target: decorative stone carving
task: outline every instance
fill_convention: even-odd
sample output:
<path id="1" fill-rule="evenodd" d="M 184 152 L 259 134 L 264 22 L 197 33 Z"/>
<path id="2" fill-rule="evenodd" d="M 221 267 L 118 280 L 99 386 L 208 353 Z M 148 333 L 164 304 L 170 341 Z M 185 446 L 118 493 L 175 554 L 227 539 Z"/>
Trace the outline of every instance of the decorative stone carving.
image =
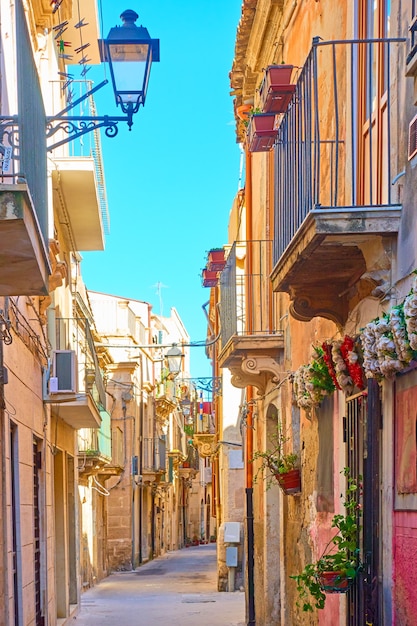
<path id="1" fill-rule="evenodd" d="M 207 433 L 198 433 L 193 435 L 193 444 L 198 450 L 200 457 L 204 458 L 208 458 L 214 455 L 216 451 L 216 435 Z"/>
<path id="2" fill-rule="evenodd" d="M 68 278 L 67 264 L 63 261 L 58 260 L 58 255 L 60 250 L 58 240 L 49 240 L 49 257 L 51 268 L 51 274 L 49 277 L 49 292 L 51 292 L 62 285 L 64 280 Z"/>
<path id="3" fill-rule="evenodd" d="M 176 405 L 175 403 L 163 396 L 155 400 L 156 418 L 158 423 L 163 427 L 168 420 L 170 413 L 175 409 Z"/>
<path id="4" fill-rule="evenodd" d="M 243 388 L 250 385 L 258 389 L 259 395 L 263 395 L 269 382 L 277 384 L 282 374 L 282 368 L 276 360 L 268 356 L 258 356 L 254 357 L 243 358 L 239 367 L 229 367 L 232 374 L 232 385 L 239 388 Z"/>
<path id="5" fill-rule="evenodd" d="M 362 300 L 370 296 L 382 298 L 390 291 L 392 250 L 398 232 L 401 208 L 395 205 L 391 207 L 380 207 L 373 210 L 364 207 L 363 211 L 353 213 L 344 209 L 336 210 L 316 209 L 307 216 L 296 235 L 280 257 L 271 274 L 271 278 L 274 291 L 288 293 L 291 299 L 290 312 L 295 319 L 306 322 L 315 317 L 323 317 L 334 322 L 341 328 L 345 325 L 349 312 Z"/>
<path id="6" fill-rule="evenodd" d="M 232 375 L 231 381 L 234 387 L 242 388 L 253 386 L 257 388 L 260 395 L 264 394 L 269 383 L 278 383 L 283 372 L 283 368 L 280 362 L 280 356 L 283 352 L 284 340 L 282 331 L 275 334 L 250 336 L 233 336 L 219 356 L 220 367 L 228 367 Z"/>

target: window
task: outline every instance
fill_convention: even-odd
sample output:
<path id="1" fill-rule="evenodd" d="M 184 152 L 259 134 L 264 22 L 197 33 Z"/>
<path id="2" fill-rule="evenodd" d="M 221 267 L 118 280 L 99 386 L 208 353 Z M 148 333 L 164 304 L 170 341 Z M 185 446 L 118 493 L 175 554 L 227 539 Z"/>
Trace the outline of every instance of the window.
<path id="1" fill-rule="evenodd" d="M 414 58 L 417 53 L 417 0 L 411 0 L 411 10 L 409 31 L 410 33 L 410 47 L 406 62 L 408 63 Z"/>

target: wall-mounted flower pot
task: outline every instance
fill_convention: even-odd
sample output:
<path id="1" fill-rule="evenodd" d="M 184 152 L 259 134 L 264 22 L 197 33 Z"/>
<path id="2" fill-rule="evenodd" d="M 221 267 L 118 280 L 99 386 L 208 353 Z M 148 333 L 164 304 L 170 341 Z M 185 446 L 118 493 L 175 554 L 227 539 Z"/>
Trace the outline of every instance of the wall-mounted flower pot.
<path id="1" fill-rule="evenodd" d="M 329 571 L 327 572 L 322 572 L 319 576 L 319 581 L 321 589 L 326 593 L 346 593 L 350 587 L 352 582 L 352 578 L 348 578 L 343 572 L 337 571 Z"/>
<path id="2" fill-rule="evenodd" d="M 265 71 L 265 75 L 260 88 L 260 104 L 261 108 L 265 113 L 270 112 L 277 113 L 285 113 L 295 92 L 296 85 L 291 83 L 291 77 L 293 70 L 293 65 L 277 65 L 267 67 Z"/>
<path id="3" fill-rule="evenodd" d="M 275 114 L 256 114 L 251 116 L 248 128 L 248 148 L 250 152 L 256 152 L 269 151 L 273 146 L 277 136 L 277 132 Z"/>
<path id="4" fill-rule="evenodd" d="M 212 271 L 216 272 L 221 271 L 224 269 L 226 262 L 224 249 L 211 249 L 208 254 L 208 260 L 207 267 L 208 271 Z"/>
<path id="5" fill-rule="evenodd" d="M 300 469 L 296 468 L 285 473 L 277 474 L 276 475 L 277 480 L 281 488 L 285 494 L 289 495 L 293 495 L 301 492 L 301 474 Z"/>
<path id="6" fill-rule="evenodd" d="M 217 286 L 218 282 L 218 272 L 216 271 L 210 271 L 207 269 L 203 269 L 202 275 L 203 285 L 205 287 L 213 287 Z"/>

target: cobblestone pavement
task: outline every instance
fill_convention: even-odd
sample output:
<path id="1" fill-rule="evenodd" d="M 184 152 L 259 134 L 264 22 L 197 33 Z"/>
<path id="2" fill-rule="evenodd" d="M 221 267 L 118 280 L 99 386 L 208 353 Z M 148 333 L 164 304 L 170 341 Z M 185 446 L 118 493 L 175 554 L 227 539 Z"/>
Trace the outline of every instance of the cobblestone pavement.
<path id="1" fill-rule="evenodd" d="M 245 626 L 245 594 L 239 591 L 230 593 L 217 591 L 216 556 L 216 544 L 208 544 L 172 552 L 143 565 L 135 571 L 115 573 L 106 578 L 93 588 L 86 591 L 82 596 L 80 609 L 77 615 L 72 616 L 65 624 L 73 626 L 160 626 L 164 623 L 173 626 Z"/>

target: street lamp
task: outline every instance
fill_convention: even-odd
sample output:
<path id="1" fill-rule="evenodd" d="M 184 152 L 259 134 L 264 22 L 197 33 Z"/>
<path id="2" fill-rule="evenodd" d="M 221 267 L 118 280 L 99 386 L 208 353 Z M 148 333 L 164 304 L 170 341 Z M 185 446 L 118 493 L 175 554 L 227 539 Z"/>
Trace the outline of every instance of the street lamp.
<path id="1" fill-rule="evenodd" d="M 118 133 L 118 122 L 127 122 L 130 131 L 133 116 L 145 102 L 148 83 L 152 62 L 159 62 L 159 39 L 151 39 L 146 28 L 134 24 L 139 15 L 133 10 L 126 10 L 120 15 L 124 25 L 110 29 L 107 39 L 99 40 L 101 60 L 109 63 L 112 84 L 117 105 L 120 106 L 125 116 L 70 115 L 69 113 L 108 83 L 107 79 L 90 89 L 79 98 L 70 101 L 66 107 L 56 114 L 45 118 L 47 147 L 48 152 L 88 133 L 103 127 L 107 137 L 115 137 Z M 19 137 L 21 120 L 18 115 L 0 116 L 0 147 L 7 151 L 7 159 L 20 160 L 20 144 Z M 54 140 L 56 133 L 60 133 L 60 140 Z"/>
<path id="2" fill-rule="evenodd" d="M 123 26 L 116 26 L 111 29 L 106 39 L 102 40 L 100 48 L 102 61 L 108 62 L 117 105 L 121 106 L 122 111 L 127 114 L 128 118 L 127 122 L 130 130 L 132 125 L 132 115 L 138 111 L 140 104 L 144 105 L 152 62 L 159 61 L 159 40 L 150 38 L 148 31 L 144 26 L 138 27 L 135 23 L 139 16 L 134 10 L 125 10 L 120 17 L 123 22 Z"/>
<path id="3" fill-rule="evenodd" d="M 181 370 L 181 364 L 183 356 L 181 349 L 174 345 L 170 350 L 169 349 L 165 355 L 168 362 L 168 367 L 169 371 L 173 378 L 177 377 Z"/>

